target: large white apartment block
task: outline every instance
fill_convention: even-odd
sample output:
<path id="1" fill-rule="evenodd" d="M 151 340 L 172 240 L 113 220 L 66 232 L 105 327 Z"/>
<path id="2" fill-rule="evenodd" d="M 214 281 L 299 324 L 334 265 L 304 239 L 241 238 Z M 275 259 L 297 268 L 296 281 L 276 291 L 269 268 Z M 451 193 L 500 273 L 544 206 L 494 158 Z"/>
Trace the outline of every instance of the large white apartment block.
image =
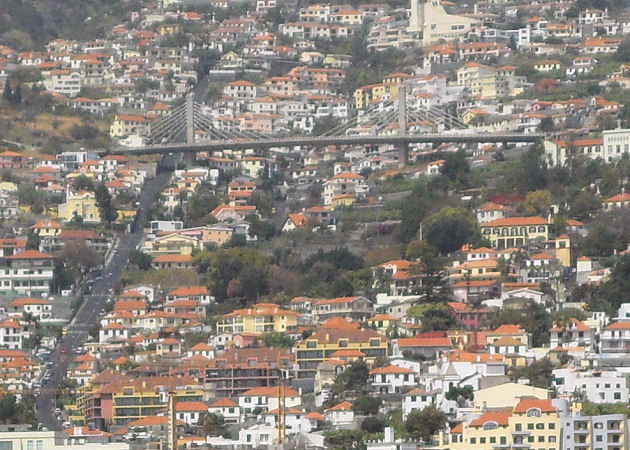
<path id="1" fill-rule="evenodd" d="M 553 371 L 554 384 L 559 393 L 569 395 L 579 392 L 584 393 L 587 399 L 594 403 L 615 403 L 619 402 L 628 403 L 629 392 L 626 379 L 623 374 L 615 370 L 594 372 L 592 371 L 581 371 L 574 368 L 561 368 Z"/>

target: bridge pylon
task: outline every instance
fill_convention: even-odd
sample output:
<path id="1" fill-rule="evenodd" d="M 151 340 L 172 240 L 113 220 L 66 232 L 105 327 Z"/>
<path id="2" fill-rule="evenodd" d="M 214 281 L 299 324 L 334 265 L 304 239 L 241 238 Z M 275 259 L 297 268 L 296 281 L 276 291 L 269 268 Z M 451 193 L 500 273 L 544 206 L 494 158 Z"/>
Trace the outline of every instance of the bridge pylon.
<path id="1" fill-rule="evenodd" d="M 398 92 L 398 100 L 397 104 L 398 110 L 398 132 L 399 136 L 405 136 L 407 132 L 406 98 L 406 86 L 400 84 Z M 404 142 L 399 144 L 399 164 L 402 166 L 407 165 L 409 161 L 409 147 L 408 143 Z"/>
<path id="2" fill-rule="evenodd" d="M 186 100 L 186 142 L 187 146 L 193 145 L 195 141 L 194 98 L 194 94 L 192 92 L 187 95 Z M 189 151 L 183 153 L 183 160 L 188 167 L 193 166 L 196 162 L 196 157 L 194 152 Z"/>

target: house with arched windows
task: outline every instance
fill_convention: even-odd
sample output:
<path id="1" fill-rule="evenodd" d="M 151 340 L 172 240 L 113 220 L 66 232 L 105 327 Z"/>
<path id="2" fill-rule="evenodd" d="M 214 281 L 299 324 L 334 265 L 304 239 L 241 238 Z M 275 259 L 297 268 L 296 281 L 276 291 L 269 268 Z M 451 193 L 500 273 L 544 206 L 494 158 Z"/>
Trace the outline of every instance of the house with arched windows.
<path id="1" fill-rule="evenodd" d="M 515 217 L 503 218 L 480 224 L 482 235 L 489 240 L 494 248 L 502 249 L 523 246 L 537 240 L 545 241 L 549 239 L 550 224 L 548 220 L 544 218 L 535 216 L 533 217 Z"/>

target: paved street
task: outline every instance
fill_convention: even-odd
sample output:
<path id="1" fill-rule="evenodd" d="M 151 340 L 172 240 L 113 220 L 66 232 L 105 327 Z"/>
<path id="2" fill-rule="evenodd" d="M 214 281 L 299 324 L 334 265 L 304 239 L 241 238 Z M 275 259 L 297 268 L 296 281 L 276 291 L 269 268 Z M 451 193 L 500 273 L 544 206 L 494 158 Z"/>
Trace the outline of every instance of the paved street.
<path id="1" fill-rule="evenodd" d="M 156 194 L 162 191 L 169 181 L 170 172 L 159 172 L 155 177 L 146 183 L 140 197 L 137 216 L 132 233 L 126 233 L 119 235 L 117 251 L 103 269 L 103 279 L 95 282 L 92 286 L 90 295 L 86 295 L 83 303 L 72 321 L 69 325 L 67 334 L 63 336 L 49 359 L 53 364 L 48 382 L 42 385 L 42 391 L 37 397 L 37 410 L 38 422 L 50 430 L 57 430 L 61 428 L 54 415 L 55 407 L 55 396 L 54 391 L 65 376 L 69 364 L 73 357 L 74 351 L 86 341 L 89 331 L 97 321 L 111 291 L 123 274 L 128 260 L 129 252 L 139 244 L 143 236 L 143 225 Z M 173 159 L 173 155 L 165 158 Z"/>

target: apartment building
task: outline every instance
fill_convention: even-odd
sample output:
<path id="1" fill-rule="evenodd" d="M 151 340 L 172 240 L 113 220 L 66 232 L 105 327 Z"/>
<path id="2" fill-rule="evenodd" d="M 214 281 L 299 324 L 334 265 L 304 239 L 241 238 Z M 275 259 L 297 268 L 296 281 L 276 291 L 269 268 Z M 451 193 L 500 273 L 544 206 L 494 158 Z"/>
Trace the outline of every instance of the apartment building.
<path id="1" fill-rule="evenodd" d="M 549 233 L 551 224 L 545 219 L 541 217 L 508 217 L 480 224 L 481 232 L 483 236 L 489 240 L 494 248 L 501 249 L 509 248 L 526 245 L 536 240 L 545 241 L 549 239 Z"/>
<path id="2" fill-rule="evenodd" d="M 298 319 L 301 315 L 294 311 L 281 309 L 277 304 L 269 303 L 259 303 L 254 305 L 250 308 L 237 310 L 222 316 L 217 323 L 217 332 L 234 334 L 239 333 L 244 333 L 285 332 L 290 329 L 297 326 Z"/>
<path id="3" fill-rule="evenodd" d="M 4 258 L 0 267 L 0 293 L 7 295 L 18 295 L 36 298 L 49 295 L 54 277 L 54 256 L 35 250 L 27 250 Z"/>
<path id="4" fill-rule="evenodd" d="M 627 423 L 625 415 L 621 414 L 609 414 L 605 415 L 590 416 L 582 415 L 563 417 L 562 422 L 562 448 L 568 450 L 592 450 L 596 449 L 617 450 L 627 449 L 628 439 Z"/>
<path id="5" fill-rule="evenodd" d="M 281 376 L 285 377 L 292 368 L 294 359 L 289 350 L 270 348 L 232 348 L 218 355 L 207 364 L 205 370 L 205 382 L 214 384 L 217 397 L 234 397 L 252 388 L 258 387 L 277 386 L 278 380 Z"/>
<path id="6" fill-rule="evenodd" d="M 298 365 L 298 378 L 315 378 L 316 371 L 318 364 L 329 358 L 336 352 L 340 350 L 357 350 L 363 353 L 366 361 L 373 361 L 378 357 L 385 357 L 388 353 L 388 339 L 374 330 L 359 328 L 360 324 L 356 322 L 351 322 L 341 318 L 333 318 L 323 324 L 316 333 L 295 345 L 296 353 L 296 361 Z"/>

